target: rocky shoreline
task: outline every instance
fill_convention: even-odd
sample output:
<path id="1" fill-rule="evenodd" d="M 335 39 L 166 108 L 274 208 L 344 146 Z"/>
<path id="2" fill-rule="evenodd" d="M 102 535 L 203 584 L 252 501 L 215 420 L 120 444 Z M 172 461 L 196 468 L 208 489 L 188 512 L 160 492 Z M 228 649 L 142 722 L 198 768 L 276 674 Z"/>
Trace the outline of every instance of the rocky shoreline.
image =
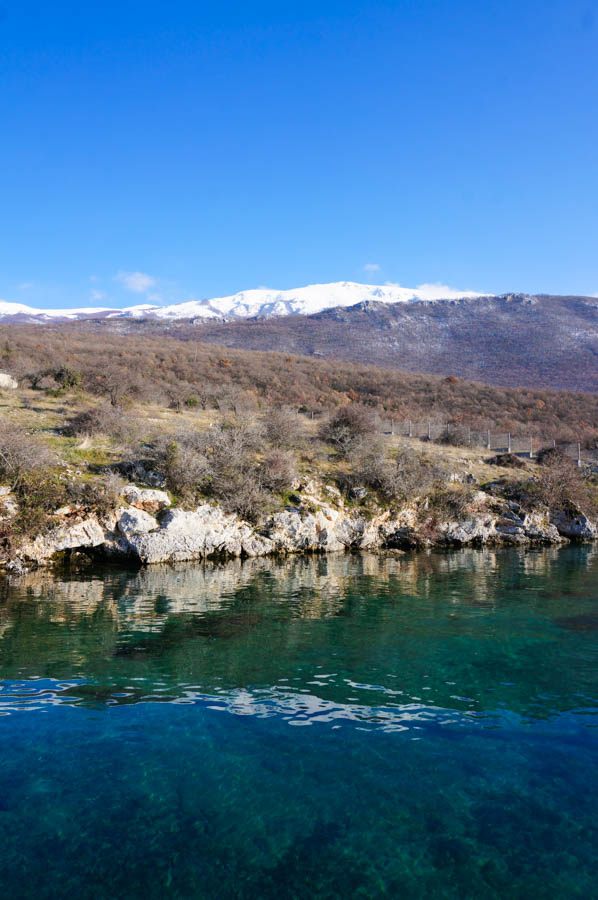
<path id="1" fill-rule="evenodd" d="M 348 505 L 335 487 L 308 481 L 299 485 L 288 506 L 253 525 L 207 502 L 189 511 L 173 507 L 166 491 L 127 485 L 121 490 L 122 505 L 106 516 L 95 515 L 75 506 L 60 508 L 54 515 L 57 524 L 33 540 L 26 540 L 5 564 L 5 570 L 17 574 L 57 562 L 66 555 L 82 553 L 95 558 L 144 565 L 222 558 L 240 558 L 303 553 L 330 553 L 361 550 L 403 550 L 412 548 L 499 545 L 547 545 L 598 539 L 598 525 L 580 510 L 570 509 L 550 513 L 547 509 L 526 512 L 515 502 L 478 490 L 459 519 L 443 520 L 429 511 L 427 498 L 421 498 L 400 509 L 365 510 Z M 14 514 L 16 506 L 9 493 L 3 493 L 4 516 Z"/>

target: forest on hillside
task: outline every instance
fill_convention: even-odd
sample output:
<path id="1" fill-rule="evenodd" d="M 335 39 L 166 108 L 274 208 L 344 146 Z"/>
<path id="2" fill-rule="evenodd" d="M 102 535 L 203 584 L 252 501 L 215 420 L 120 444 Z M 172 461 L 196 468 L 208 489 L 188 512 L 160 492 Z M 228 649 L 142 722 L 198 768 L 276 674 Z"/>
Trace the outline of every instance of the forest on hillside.
<path id="1" fill-rule="evenodd" d="M 376 367 L 282 353 L 239 350 L 181 340 L 163 335 L 92 333 L 83 328 L 52 326 L 5 326 L 0 329 L 0 370 L 14 375 L 23 386 L 58 392 L 70 386 L 106 399 L 113 406 L 150 402 L 176 408 L 184 405 L 239 413 L 256 411 L 268 406 L 289 406 L 317 416 L 348 403 L 359 403 L 374 409 L 382 416 L 463 424 L 478 429 L 490 428 L 568 440 L 594 441 L 598 435 L 598 404 L 594 394 L 543 389 L 504 388 L 466 381 L 451 375 L 444 377 L 413 374 Z"/>

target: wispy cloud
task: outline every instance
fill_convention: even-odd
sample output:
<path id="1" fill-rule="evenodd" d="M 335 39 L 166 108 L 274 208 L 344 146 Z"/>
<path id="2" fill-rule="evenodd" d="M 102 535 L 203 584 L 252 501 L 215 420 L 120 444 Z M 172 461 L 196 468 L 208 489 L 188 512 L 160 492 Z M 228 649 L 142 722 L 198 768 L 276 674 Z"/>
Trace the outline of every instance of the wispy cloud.
<path id="1" fill-rule="evenodd" d="M 23 282 L 17 286 L 18 290 L 23 291 L 29 290 L 35 286 L 32 282 Z"/>
<path id="2" fill-rule="evenodd" d="M 457 298 L 468 294 L 472 296 L 480 296 L 479 292 L 468 290 L 459 290 L 439 282 L 433 283 L 425 283 L 417 285 L 417 290 L 423 292 L 431 299 L 448 299 Z"/>
<path id="3" fill-rule="evenodd" d="M 148 274 L 140 272 L 129 272 L 119 271 L 114 280 L 123 285 L 125 289 L 137 293 L 143 293 L 147 291 L 156 284 L 156 279 Z"/>
<path id="4" fill-rule="evenodd" d="M 368 263 L 363 266 L 363 271 L 368 272 L 378 272 L 381 270 L 381 266 L 379 264 L 373 263 Z"/>
<path id="5" fill-rule="evenodd" d="M 94 301 L 98 301 L 102 300 L 106 296 L 104 292 L 99 290 L 91 290 L 90 295 L 90 299 Z"/>

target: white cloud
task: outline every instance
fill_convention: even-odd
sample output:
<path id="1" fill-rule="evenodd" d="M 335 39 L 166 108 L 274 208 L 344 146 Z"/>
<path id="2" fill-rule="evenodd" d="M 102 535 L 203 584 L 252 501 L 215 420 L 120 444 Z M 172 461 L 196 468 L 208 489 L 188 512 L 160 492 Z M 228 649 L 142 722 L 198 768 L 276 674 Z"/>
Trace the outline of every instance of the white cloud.
<path id="1" fill-rule="evenodd" d="M 144 293 L 156 284 L 156 279 L 148 274 L 140 272 L 129 272 L 119 271 L 115 277 L 115 280 L 122 284 L 128 290 L 137 293 Z"/>
<path id="2" fill-rule="evenodd" d="M 433 283 L 425 283 L 417 285 L 417 290 L 423 292 L 430 299 L 449 299 L 461 297 L 468 294 L 475 296 L 481 296 L 478 292 L 467 290 L 459 290 L 446 285 L 440 282 Z"/>
<path id="3" fill-rule="evenodd" d="M 102 291 L 98 290 L 92 290 L 90 293 L 90 299 L 94 301 L 99 301 L 105 298 L 105 293 Z"/>
<path id="4" fill-rule="evenodd" d="M 381 266 L 377 264 L 373 263 L 368 263 L 363 266 L 363 271 L 368 272 L 378 272 L 381 270 Z"/>
<path id="5" fill-rule="evenodd" d="M 25 291 L 23 290 L 28 290 L 34 287 L 34 284 L 31 282 L 24 282 L 18 285 L 18 290 Z"/>

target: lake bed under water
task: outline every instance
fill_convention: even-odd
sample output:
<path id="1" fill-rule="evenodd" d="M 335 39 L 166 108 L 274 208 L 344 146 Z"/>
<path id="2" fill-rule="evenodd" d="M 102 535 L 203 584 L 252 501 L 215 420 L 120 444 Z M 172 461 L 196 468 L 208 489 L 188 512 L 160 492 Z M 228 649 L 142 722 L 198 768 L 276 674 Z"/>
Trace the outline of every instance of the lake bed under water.
<path id="1" fill-rule="evenodd" d="M 10 898 L 139 898 L 534 897 L 590 897 L 598 895 L 598 730 L 598 548 L 588 545 L 540 550 L 490 549 L 392 555 L 337 555 L 128 570 L 107 568 L 55 575 L 42 572 L 0 584 L 0 886 Z"/>

